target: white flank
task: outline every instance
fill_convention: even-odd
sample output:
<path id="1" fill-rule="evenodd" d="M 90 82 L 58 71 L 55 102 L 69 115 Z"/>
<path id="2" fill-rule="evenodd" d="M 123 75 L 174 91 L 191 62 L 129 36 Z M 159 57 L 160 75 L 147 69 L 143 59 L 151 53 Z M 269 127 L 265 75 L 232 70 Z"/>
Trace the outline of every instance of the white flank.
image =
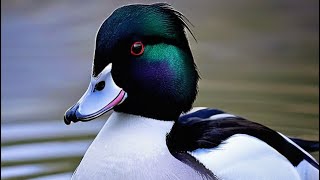
<path id="1" fill-rule="evenodd" d="M 264 142 L 252 136 L 242 134 L 238 134 L 232 136 L 215 148 L 211 149 L 198 149 L 189 153 L 192 155 L 202 163 L 210 170 L 221 179 L 230 180 L 234 179 L 241 180 L 255 179 L 264 180 L 273 180 L 286 179 L 291 180 L 300 179 L 298 172 L 296 170 L 288 160 L 274 149 Z"/>

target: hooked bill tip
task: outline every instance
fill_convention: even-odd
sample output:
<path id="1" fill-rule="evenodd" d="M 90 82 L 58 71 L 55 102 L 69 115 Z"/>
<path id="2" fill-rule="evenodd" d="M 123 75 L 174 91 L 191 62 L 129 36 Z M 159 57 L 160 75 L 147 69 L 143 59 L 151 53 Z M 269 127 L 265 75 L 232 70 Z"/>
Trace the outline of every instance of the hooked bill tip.
<path id="1" fill-rule="evenodd" d="M 66 116 L 64 116 L 64 121 L 66 125 L 70 125 L 71 121 L 66 118 Z"/>
<path id="2" fill-rule="evenodd" d="M 76 114 L 76 112 L 79 106 L 78 105 L 78 104 L 75 105 L 71 107 L 71 108 L 67 110 L 64 116 L 64 121 L 66 125 L 70 125 L 72 121 L 73 122 L 77 122 L 78 120 Z"/>

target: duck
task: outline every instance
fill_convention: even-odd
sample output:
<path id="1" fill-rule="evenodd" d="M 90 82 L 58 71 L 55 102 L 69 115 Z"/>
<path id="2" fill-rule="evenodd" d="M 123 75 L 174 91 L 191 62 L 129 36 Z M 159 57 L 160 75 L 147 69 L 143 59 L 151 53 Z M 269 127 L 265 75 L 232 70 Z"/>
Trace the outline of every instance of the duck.
<path id="1" fill-rule="evenodd" d="M 193 35 L 189 27 L 190 23 L 186 17 L 167 3 L 156 3 L 154 4 L 132 4 L 123 6 L 113 11 L 109 17 L 102 23 L 96 35 L 96 39 L 91 78 L 88 88 L 80 100 L 68 109 L 64 115 L 64 122 L 68 125 L 72 123 L 89 121 L 98 117 L 109 111 L 113 110 L 106 122 L 89 147 L 72 176 L 73 180 L 101 179 L 160 180 L 245 179 L 278 179 L 319 179 L 319 164 L 307 151 L 319 151 L 319 142 L 290 138 L 281 133 L 260 124 L 215 108 L 201 107 L 192 107 L 198 92 L 198 82 L 200 78 L 189 44 L 187 36 L 187 30 Z"/>

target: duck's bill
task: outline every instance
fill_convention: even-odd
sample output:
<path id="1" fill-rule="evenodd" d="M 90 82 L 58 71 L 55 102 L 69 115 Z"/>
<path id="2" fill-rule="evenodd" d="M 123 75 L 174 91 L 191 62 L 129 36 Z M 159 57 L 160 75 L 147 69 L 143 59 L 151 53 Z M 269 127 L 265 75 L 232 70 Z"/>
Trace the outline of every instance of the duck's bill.
<path id="1" fill-rule="evenodd" d="M 71 122 L 84 121 L 88 121 L 96 118 L 111 110 L 117 105 L 124 101 L 126 97 L 126 92 L 117 86 L 113 80 L 111 74 L 111 63 L 96 77 L 92 77 L 88 89 L 78 102 L 67 110 L 64 116 L 64 121 L 68 126 Z"/>

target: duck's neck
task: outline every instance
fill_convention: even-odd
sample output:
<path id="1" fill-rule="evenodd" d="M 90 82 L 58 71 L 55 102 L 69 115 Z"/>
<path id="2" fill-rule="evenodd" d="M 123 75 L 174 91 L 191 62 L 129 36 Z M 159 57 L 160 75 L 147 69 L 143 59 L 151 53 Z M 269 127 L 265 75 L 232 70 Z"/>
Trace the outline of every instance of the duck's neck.
<path id="1" fill-rule="evenodd" d="M 124 125 L 125 127 L 129 127 L 130 126 L 134 127 L 133 129 L 137 127 L 145 127 L 161 129 L 165 128 L 166 130 L 170 131 L 174 123 L 174 121 L 164 121 L 159 119 L 155 119 L 141 116 L 140 115 L 136 115 L 119 112 L 113 112 L 110 116 L 108 120 L 107 119 L 107 124 L 110 126 L 117 125 L 117 127 Z"/>
<path id="2" fill-rule="evenodd" d="M 161 100 L 155 100 L 157 99 L 151 97 L 149 98 L 145 98 L 141 99 L 129 96 L 125 101 L 114 109 L 117 112 L 121 112 L 129 114 L 141 116 L 157 120 L 168 121 L 174 121 L 178 119 L 182 111 L 178 109 L 176 105 L 174 103 L 170 103 L 170 102 L 166 103 Z"/>
<path id="3" fill-rule="evenodd" d="M 123 148 L 131 147 L 138 151 L 140 151 L 144 148 L 148 147 L 156 151 L 159 146 L 166 147 L 166 136 L 170 131 L 175 121 L 161 121 L 157 120 L 136 115 L 129 114 L 116 112 L 113 112 L 100 132 L 97 139 L 103 139 L 104 143 L 102 144 L 110 144 L 112 148 L 117 148 L 114 150 L 119 151 L 119 150 L 123 144 Z"/>

